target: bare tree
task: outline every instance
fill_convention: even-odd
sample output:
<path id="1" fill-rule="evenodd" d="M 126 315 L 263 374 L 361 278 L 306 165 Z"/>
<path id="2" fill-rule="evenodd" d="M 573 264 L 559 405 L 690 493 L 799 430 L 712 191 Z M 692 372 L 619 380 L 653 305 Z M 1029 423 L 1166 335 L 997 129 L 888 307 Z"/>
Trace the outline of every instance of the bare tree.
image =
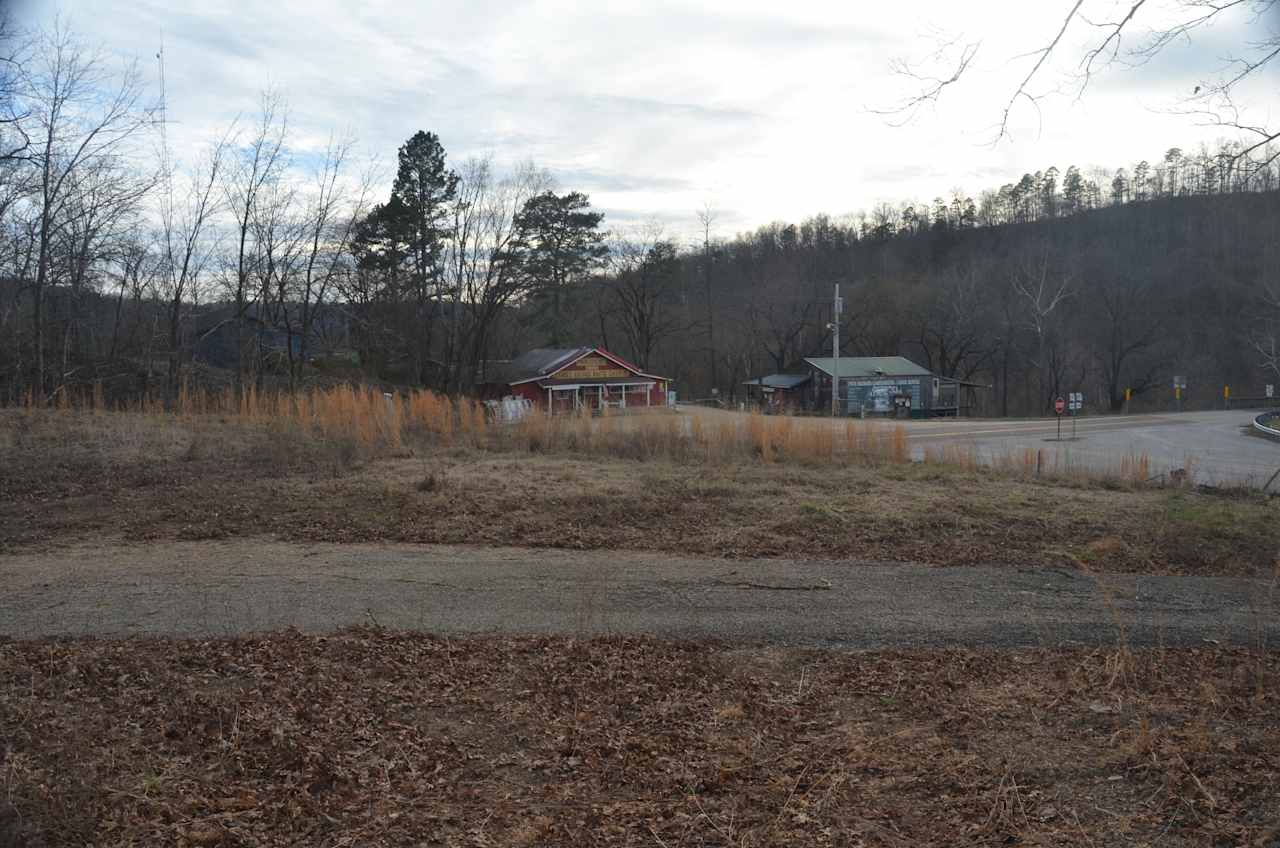
<path id="1" fill-rule="evenodd" d="M 748 312 L 749 320 L 757 340 L 761 343 L 772 362 L 772 367 L 780 372 L 793 365 L 802 356 L 808 352 L 806 338 L 814 323 L 813 316 L 818 310 L 817 302 L 807 298 L 802 300 L 790 299 L 782 303 L 767 299 L 760 303 L 753 303 Z"/>
<path id="2" fill-rule="evenodd" d="M 485 252 L 485 205 L 493 188 L 494 179 L 491 168 L 491 158 L 472 158 L 464 162 L 458 171 L 454 195 L 449 202 L 449 233 L 443 247 L 442 265 L 445 291 L 450 295 L 450 306 L 446 328 L 444 358 L 447 368 L 445 390 L 470 381 L 469 369 L 462 352 L 466 331 L 463 320 L 464 304 L 469 299 L 463 292 L 475 288 L 477 279 L 481 275 Z"/>
<path id="3" fill-rule="evenodd" d="M 917 319 L 919 329 L 914 343 L 924 355 L 925 364 L 933 373 L 968 380 L 987 365 L 998 349 L 990 333 L 991 316 L 987 314 L 981 284 L 987 270 L 970 264 L 949 269 L 940 276 L 940 280 L 927 282 L 927 300 Z"/>
<path id="4" fill-rule="evenodd" d="M 1139 395 L 1158 384 L 1160 362 L 1144 356 L 1160 341 L 1162 328 L 1150 305 L 1156 295 L 1148 280 L 1139 277 L 1126 279 L 1113 275 L 1096 277 L 1089 294 L 1096 317 L 1090 322 L 1095 328 L 1096 340 L 1093 345 L 1100 367 L 1102 381 L 1108 393 L 1107 403 L 1112 411 L 1120 411 L 1124 405 L 1124 389 L 1129 388 Z"/>
<path id="5" fill-rule="evenodd" d="M 298 190 L 292 182 L 275 178 L 264 185 L 252 209 L 252 223 L 254 256 L 251 264 L 254 281 L 254 300 L 257 306 L 252 347 L 252 371 L 260 388 L 269 367 L 277 372 L 287 361 L 291 367 L 294 355 L 289 303 L 299 271 L 305 239 L 305 226 L 296 210 L 298 202 Z M 282 326 L 288 328 L 287 353 L 283 354 L 274 344 L 268 345 L 267 334 Z"/>
<path id="6" fill-rule="evenodd" d="M 346 176 L 355 142 L 350 135 L 342 138 L 330 137 L 319 165 L 312 175 L 312 186 L 305 199 L 295 230 L 299 239 L 296 249 L 297 261 L 287 266 L 292 280 L 281 279 L 278 291 L 279 321 L 285 328 L 291 388 L 301 383 L 303 369 L 310 356 L 311 346 L 317 335 L 317 322 L 343 274 L 348 272 L 349 251 L 357 223 L 367 213 L 372 192 L 373 172 L 368 170 L 354 186 L 348 183 Z"/>
<path id="7" fill-rule="evenodd" d="M 1260 367 L 1270 375 L 1280 380 L 1280 284 L 1273 284 L 1264 288 L 1262 296 L 1262 317 L 1257 328 L 1251 335 L 1250 344 L 1258 356 Z"/>
<path id="8" fill-rule="evenodd" d="M 29 379 L 28 366 L 24 356 L 25 350 L 19 327 L 25 317 L 22 308 L 25 281 L 30 279 L 36 255 L 38 220 L 29 206 L 19 206 L 9 210 L 0 221 L 3 225 L 0 235 L 2 251 L 0 255 L 0 366 L 4 369 L 10 397 L 15 398 Z"/>
<path id="9" fill-rule="evenodd" d="M 62 385 L 75 373 L 70 360 L 88 364 L 91 358 L 85 344 L 84 323 L 93 324 L 92 316 L 84 313 L 92 307 L 86 302 L 95 293 L 102 270 L 117 261 L 120 250 L 135 239 L 141 224 L 141 200 L 154 187 L 151 175 L 138 173 L 116 159 L 103 158 L 89 163 L 69 175 L 64 187 L 65 200 L 62 210 L 51 260 L 54 277 L 63 283 L 67 297 L 62 324 L 62 360 L 58 385 Z"/>
<path id="10" fill-rule="evenodd" d="M 32 59 L 19 70 L 19 93 L 25 112 L 21 122 L 30 141 L 29 158 L 36 176 L 32 200 L 37 211 L 38 225 L 34 279 L 29 283 L 34 299 L 33 322 L 35 357 L 33 385 L 42 396 L 46 389 L 45 293 L 50 281 L 53 245 L 74 216 L 68 214 L 69 187 L 80 173 L 115 164 L 128 155 L 128 142 L 148 124 L 149 112 L 141 105 L 142 91 L 136 64 L 113 71 L 102 52 L 85 47 L 60 20 L 38 37 Z"/>
<path id="11" fill-rule="evenodd" d="M 1012 272 L 1011 286 L 1021 304 L 1026 327 L 1033 333 L 1034 349 L 1030 360 L 1038 376 L 1037 408 L 1043 409 L 1051 397 L 1059 391 L 1065 363 L 1059 340 L 1056 335 L 1056 314 L 1062 305 L 1072 294 L 1072 281 L 1070 276 L 1055 270 L 1048 247 L 1022 257 Z"/>
<path id="12" fill-rule="evenodd" d="M 671 308 L 678 265 L 676 246 L 663 237 L 660 226 L 651 224 L 637 231 L 629 238 L 616 239 L 611 247 L 609 260 L 613 274 L 610 284 L 616 306 L 616 317 L 630 346 L 630 353 L 642 368 L 649 367 L 651 357 L 658 342 L 682 328 L 677 313 Z"/>
<path id="13" fill-rule="evenodd" d="M 520 225 L 520 213 L 528 201 L 554 188 L 550 175 L 530 162 L 521 165 L 505 178 L 495 178 L 489 159 L 470 159 L 462 165 L 457 195 L 452 205 L 451 232 L 445 252 L 445 274 L 451 288 L 456 292 L 455 315 L 460 321 L 465 315 L 465 346 L 462 339 L 454 347 L 453 387 L 469 389 L 482 374 L 495 324 L 505 310 L 535 290 L 536 280 L 527 272 L 524 264 L 525 234 Z"/>
<path id="14" fill-rule="evenodd" d="M 222 188 L 227 207 L 234 219 L 234 243 L 227 284 L 233 303 L 233 313 L 230 319 L 235 327 L 236 363 L 235 386 L 238 392 L 243 388 L 246 375 L 246 341 L 244 337 L 244 326 L 247 312 L 257 299 L 252 285 L 256 272 L 254 265 L 258 252 L 255 240 L 255 219 L 259 214 L 258 206 L 266 186 L 279 179 L 286 164 L 285 149 L 288 127 L 287 111 L 282 96 L 269 90 L 262 93 L 259 114 L 249 139 L 241 145 L 236 138 L 230 143 L 228 167 L 224 169 L 225 179 Z"/>
<path id="15" fill-rule="evenodd" d="M 713 267 L 714 261 L 712 239 L 712 232 L 717 219 L 717 213 L 712 203 L 708 202 L 697 212 L 698 222 L 703 234 L 702 253 L 703 278 L 706 310 L 705 316 L 706 334 L 706 342 L 709 364 L 711 385 L 718 388 L 717 359 L 715 324 L 716 307 L 713 282 Z"/>
<path id="16" fill-rule="evenodd" d="M 163 274 L 163 257 L 154 249 L 154 245 L 136 233 L 131 233 L 123 238 L 116 244 L 112 254 L 116 270 L 113 275 L 116 279 L 116 303 L 112 321 L 111 340 L 107 355 L 108 363 L 115 363 L 122 352 L 133 348 L 136 342 L 142 316 L 144 301 L 156 295 L 156 285 Z M 132 308 L 133 319 L 125 339 L 121 338 L 125 317 L 124 310 L 126 295 Z M 144 360 L 149 361 L 149 357 L 144 355 Z"/>
<path id="17" fill-rule="evenodd" d="M 27 117 L 21 102 L 24 62 L 30 58 L 27 54 L 30 44 L 17 34 L 9 9 L 1 9 L 0 14 L 0 165 L 24 158 L 30 147 L 30 139 L 22 120 Z"/>
<path id="18" fill-rule="evenodd" d="M 175 201 L 172 172 L 165 156 L 160 209 L 162 268 L 160 291 L 166 306 L 166 344 L 167 360 L 166 391 L 170 404 L 178 394 L 183 357 L 183 325 L 190 304 L 199 301 L 199 283 L 212 250 L 209 227 L 220 211 L 223 198 L 218 191 L 232 130 L 228 131 L 206 151 L 202 162 L 182 179 L 184 183 L 181 201 Z"/>

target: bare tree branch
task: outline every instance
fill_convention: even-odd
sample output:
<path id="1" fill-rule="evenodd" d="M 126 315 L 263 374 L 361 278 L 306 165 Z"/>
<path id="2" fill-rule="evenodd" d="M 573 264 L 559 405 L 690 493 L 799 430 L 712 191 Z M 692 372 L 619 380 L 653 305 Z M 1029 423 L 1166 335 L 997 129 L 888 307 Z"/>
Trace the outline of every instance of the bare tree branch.
<path id="1" fill-rule="evenodd" d="M 1033 79 L 1058 45 L 1083 4 L 1084 0 L 1077 0 L 1066 16 L 1058 32 L 1048 45 L 1028 55 L 1038 55 L 1038 59 L 1014 92 L 1004 107 L 997 135 L 993 143 L 1008 136 L 1008 125 L 1012 109 L 1018 100 L 1024 97 L 1034 103 L 1037 99 L 1026 90 Z"/>
<path id="2" fill-rule="evenodd" d="M 1092 78 L 1097 60 L 1105 54 L 1104 67 L 1117 59 L 1121 45 L 1124 31 L 1147 0 L 1136 0 L 1121 20 L 1113 23 L 1095 25 L 1109 28 L 1110 32 L 1101 44 L 1087 51 L 1081 63 L 1083 77 L 1077 96 L 1082 96 Z"/>
<path id="3" fill-rule="evenodd" d="M 898 120 L 889 121 L 891 126 L 902 126 L 911 121 L 922 107 L 937 102 L 947 88 L 959 82 L 976 56 L 981 42 L 968 42 L 960 45 L 960 51 L 949 74 L 943 77 L 920 72 L 905 60 L 897 59 L 891 61 L 891 71 L 923 86 L 922 90 L 896 105 L 886 108 L 867 108 L 870 113 L 888 116 L 898 116 Z M 943 43 L 925 62 L 946 62 L 960 40 L 958 37 Z"/>
<path id="4" fill-rule="evenodd" d="M 1133 67 L 1144 65 L 1174 43 L 1190 40 L 1200 30 L 1231 12 L 1251 11 L 1253 26 L 1280 7 L 1280 0 L 1125 0 L 1116 18 L 1096 23 L 1085 16 L 1086 0 L 1070 0 L 1055 34 L 1044 46 L 1012 58 L 1036 58 L 1034 63 L 1009 95 L 1002 108 L 992 144 L 1008 138 L 1015 109 L 1023 101 L 1038 108 L 1045 95 L 1032 92 L 1032 84 L 1045 74 L 1051 59 L 1066 48 L 1066 35 L 1077 19 L 1101 31 L 1100 39 L 1083 49 L 1074 74 L 1076 99 L 1080 98 L 1097 75 L 1117 62 Z M 978 45 L 966 44 L 957 61 L 954 52 L 959 39 L 952 37 L 918 67 L 900 59 L 891 60 L 890 71 L 910 81 L 915 91 L 894 107 L 867 111 L 891 117 L 890 124 L 898 127 L 910 122 L 924 105 L 935 104 L 968 73 Z M 1233 90 L 1280 58 L 1280 34 L 1270 28 L 1264 38 L 1243 44 L 1217 73 L 1217 78 L 1203 81 L 1185 101 L 1196 107 L 1178 112 L 1203 115 L 1224 108 Z M 1233 119 L 1221 119 L 1215 125 L 1238 129 L 1264 138 L 1252 151 L 1277 138 L 1271 131 Z M 1162 11 L 1172 16 L 1172 22 L 1161 24 L 1140 36 L 1132 35 L 1140 16 L 1159 18 Z M 1128 37 L 1139 39 L 1131 49 L 1124 48 Z M 937 66 L 941 71 L 929 72 L 928 65 Z"/>

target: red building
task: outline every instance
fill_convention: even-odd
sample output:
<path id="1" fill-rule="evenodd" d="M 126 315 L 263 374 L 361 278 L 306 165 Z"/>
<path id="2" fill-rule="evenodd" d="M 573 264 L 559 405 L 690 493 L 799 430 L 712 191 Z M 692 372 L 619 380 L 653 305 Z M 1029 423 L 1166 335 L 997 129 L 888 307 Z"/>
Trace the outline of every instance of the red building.
<path id="1" fill-rule="evenodd" d="M 569 349 L 534 349 L 507 363 L 486 380 L 490 394 L 503 393 L 528 399 L 540 408 L 559 413 L 582 409 L 654 407 L 667 405 L 669 379 L 648 373 L 623 359 L 599 347 L 580 347 Z"/>

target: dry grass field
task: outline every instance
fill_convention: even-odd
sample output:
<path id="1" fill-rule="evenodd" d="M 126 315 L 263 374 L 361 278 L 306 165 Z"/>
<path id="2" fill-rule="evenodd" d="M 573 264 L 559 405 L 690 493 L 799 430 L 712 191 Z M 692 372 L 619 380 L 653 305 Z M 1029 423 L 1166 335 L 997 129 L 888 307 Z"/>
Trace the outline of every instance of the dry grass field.
<path id="1" fill-rule="evenodd" d="M 662 414 L 604 419 L 536 419 L 508 428 L 486 426 L 481 411 L 423 393 L 390 408 L 381 395 L 336 391 L 316 397 L 263 399 L 242 410 L 206 398 L 187 412 L 65 410 L 0 412 L 0 551 L 100 540 L 119 542 L 266 536 L 290 540 L 427 542 L 656 550 L 717 556 L 842 557 L 958 565 L 979 563 L 1086 566 L 1106 571 L 1270 575 L 1280 548 L 1280 502 L 1251 491 L 1208 491 L 1148 484 L 1138 461 L 1109 475 L 1037 473 L 1035 457 L 1011 458 L 1003 468 L 980 468 L 962 453 L 911 463 L 899 427 L 752 416 Z"/>
<path id="2" fill-rule="evenodd" d="M 290 631 L 241 640 L 0 641 L 0 846 L 128 846 L 423 845 L 478 846 L 1275 846 L 1280 835 L 1280 654 L 1270 649 L 1084 649 L 843 653 L 632 638 L 437 637 L 370 629 L 309 637 Z M 177 539 L 268 538 L 303 541 L 399 541 L 661 551 L 735 557 L 837 557 L 959 565 L 984 563 L 1153 573 L 1271 575 L 1280 551 L 1280 504 L 1257 493 L 1150 485 L 1139 457 L 1108 475 L 1055 474 L 1028 455 L 982 469 L 961 451 L 911 463 L 899 428 L 741 416 L 662 414 L 488 426 L 480 410 L 422 393 L 390 405 L 382 395 L 338 390 L 293 398 L 188 397 L 180 410 L 77 408 L 0 411 L 0 554 L 95 542 L 158 544 Z"/>

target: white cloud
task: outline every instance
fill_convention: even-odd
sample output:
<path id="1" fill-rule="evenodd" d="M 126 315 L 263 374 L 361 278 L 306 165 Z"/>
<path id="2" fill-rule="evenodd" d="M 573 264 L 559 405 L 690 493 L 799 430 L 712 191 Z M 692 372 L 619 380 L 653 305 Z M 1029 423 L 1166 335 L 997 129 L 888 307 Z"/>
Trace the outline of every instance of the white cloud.
<path id="1" fill-rule="evenodd" d="M 1016 110 L 1012 141 L 989 146 L 992 125 L 1027 65 L 1009 58 L 1035 48 L 1052 35 L 1069 3 L 1052 0 L 958 3 L 947 0 L 892 4 L 757 1 L 584 3 L 559 0 L 358 3 L 240 0 L 175 7 L 163 0 L 80 0 L 61 9 L 77 31 L 153 68 L 163 30 L 173 139 L 188 157 L 238 113 L 252 113 L 264 85 L 286 93 L 299 145 L 322 146 L 330 131 L 353 128 L 364 146 L 389 162 L 401 142 L 419 128 L 438 132 L 453 160 L 491 152 L 501 165 L 531 158 L 557 174 L 563 187 L 584 190 L 616 219 L 659 217 L 677 231 L 694 229 L 694 211 L 709 200 L 721 209 L 725 227 L 741 228 L 823 212 L 843 214 L 882 200 L 929 199 L 959 186 L 973 193 L 1049 165 L 1124 165 L 1220 135 L 1162 110 L 1213 69 L 1218 54 L 1247 37 L 1244 19 L 1217 27 L 1144 68 L 1107 74 L 1079 102 L 1065 95 Z M 941 103 L 901 129 L 866 110 L 895 102 L 905 90 L 888 69 L 892 57 L 921 55 L 936 31 L 959 33 L 983 44 L 968 77 Z M 1264 108 L 1275 105 L 1274 75 L 1252 92 Z M 1113 0 L 1091 0 L 1102 19 Z M 50 14 L 29 4 L 29 17 Z"/>

